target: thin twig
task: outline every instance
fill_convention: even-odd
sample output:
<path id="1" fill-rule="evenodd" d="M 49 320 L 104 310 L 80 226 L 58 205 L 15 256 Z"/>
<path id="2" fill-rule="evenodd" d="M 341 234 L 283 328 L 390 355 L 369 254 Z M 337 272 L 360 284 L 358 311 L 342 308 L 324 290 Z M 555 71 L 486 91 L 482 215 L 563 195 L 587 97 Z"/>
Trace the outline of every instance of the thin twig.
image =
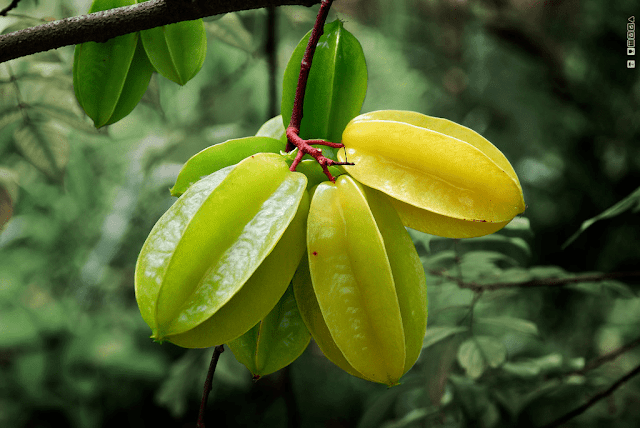
<path id="1" fill-rule="evenodd" d="M 617 272 L 598 274 L 581 275 L 565 278 L 553 278 L 535 279 L 527 281 L 517 282 L 511 282 L 484 284 L 480 284 L 476 282 L 467 282 L 463 281 L 458 278 L 448 275 L 438 271 L 430 271 L 431 274 L 441 276 L 447 279 L 455 281 L 460 288 L 470 289 L 476 292 L 489 291 L 493 291 L 510 288 L 521 288 L 544 287 L 562 286 L 574 283 L 587 282 L 599 282 L 611 279 L 629 278 L 640 277 L 640 271 L 622 272 Z"/>
<path id="2" fill-rule="evenodd" d="M 640 336 L 631 342 L 619 348 L 593 360 L 586 364 L 584 368 L 568 373 L 572 375 L 584 375 L 588 372 L 597 368 L 606 363 L 614 360 L 623 354 L 640 345 Z"/>
<path id="3" fill-rule="evenodd" d="M 558 427 L 584 412 L 601 400 L 609 396 L 617 389 L 629 380 L 640 373 L 640 364 L 632 370 L 620 378 L 615 382 L 606 390 L 601 392 L 594 396 L 584 404 L 546 425 L 542 428 L 554 428 Z"/>
<path id="4" fill-rule="evenodd" d="M 69 45 L 73 45 L 91 41 L 104 42 L 115 37 L 173 23 L 201 18 L 230 12 L 282 5 L 296 5 L 313 6 L 319 0 L 246 0 L 242 1 L 214 0 L 171 1 L 163 0 L 150 0 L 133 5 L 55 21 L 0 36 L 0 63 L 17 58 Z"/>
<path id="5" fill-rule="evenodd" d="M 205 381 L 203 394 L 201 402 L 199 414 L 197 423 L 196 428 L 205 428 L 204 417 L 206 405 L 210 393 L 212 389 L 212 383 L 213 377 L 217 364 L 220 354 L 225 351 L 223 345 L 217 345 L 214 349 L 208 372 L 207 377 Z"/>
<path id="6" fill-rule="evenodd" d="M 20 0 L 12 0 L 12 2 L 5 8 L 0 11 L 0 16 L 7 16 L 7 13 L 13 9 L 17 7 Z"/>
<path id="7" fill-rule="evenodd" d="M 353 165 L 353 163 L 345 162 L 337 162 L 325 157 L 320 149 L 313 148 L 312 145 L 323 145 L 334 148 L 340 148 L 345 147 L 340 143 L 334 143 L 322 140 L 305 140 L 299 136 L 301 123 L 303 116 L 303 110 L 304 100 L 307 82 L 317 44 L 323 33 L 324 25 L 333 0 L 322 0 L 320 8 L 303 57 L 295 95 L 293 108 L 290 123 L 286 130 L 287 140 L 288 140 L 285 151 L 292 151 L 296 146 L 299 150 L 290 168 L 291 171 L 295 171 L 297 166 L 305 154 L 311 155 L 321 166 L 323 171 L 330 181 L 334 182 L 336 180 L 329 171 L 328 167 L 334 165 Z"/>
<path id="8" fill-rule="evenodd" d="M 317 44 L 324 31 L 324 24 L 328 15 L 333 0 L 322 0 L 320 8 L 303 57 L 297 86 L 295 95 L 293 108 L 289 127 L 295 128 L 299 131 L 303 115 L 303 110 L 304 100 L 307 82 Z M 286 151 L 291 151 L 294 147 L 292 143 L 288 143 Z"/>

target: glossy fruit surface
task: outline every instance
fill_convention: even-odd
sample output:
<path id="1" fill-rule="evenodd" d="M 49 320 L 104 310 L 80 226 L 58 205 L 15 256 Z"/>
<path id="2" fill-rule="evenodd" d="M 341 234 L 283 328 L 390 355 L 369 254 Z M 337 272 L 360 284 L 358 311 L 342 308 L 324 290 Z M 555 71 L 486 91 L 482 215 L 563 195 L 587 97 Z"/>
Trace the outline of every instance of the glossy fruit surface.
<path id="1" fill-rule="evenodd" d="M 104 125 L 109 125 L 115 123 L 128 115 L 137 105 L 145 94 L 154 70 L 139 40 L 122 89 L 120 97 L 111 115 Z"/>
<path id="2" fill-rule="evenodd" d="M 304 251 L 304 231 L 308 206 L 305 175 L 291 172 L 282 156 L 274 154 L 256 154 L 235 165 L 226 167 L 194 183 L 158 221 L 147 238 L 138 259 L 135 277 L 136 297 L 143 318 L 152 329 L 154 339 L 170 341 L 183 347 L 206 347 L 221 344 L 240 336 L 265 317 L 284 293 Z"/>
<path id="3" fill-rule="evenodd" d="M 250 156 L 259 153 L 278 153 L 284 148 L 284 144 L 273 138 L 256 136 L 229 140 L 206 148 L 191 157 L 184 165 L 179 173 L 175 184 L 171 190 L 172 196 L 180 196 L 194 183 L 204 177 L 225 167 L 236 164 L 241 161 Z"/>
<path id="4" fill-rule="evenodd" d="M 111 39 L 103 43 L 89 42 L 77 45 L 74 52 L 73 81 L 75 95 L 83 109 L 92 120 L 97 128 L 113 123 L 130 113 L 140 100 L 147 88 L 153 69 L 139 43 L 138 33 L 132 33 Z M 95 0 L 90 8 L 89 13 L 135 4 L 135 0 Z"/>
<path id="5" fill-rule="evenodd" d="M 306 88 L 300 133 L 300 137 L 307 139 L 322 139 L 334 142 L 339 142 L 343 130 L 347 123 L 360 112 L 365 97 L 367 86 L 367 73 L 365 59 L 361 46 L 355 37 L 345 29 L 340 21 L 335 21 L 326 25 L 317 45 Z M 281 109 L 284 126 L 288 126 L 291 119 L 295 94 L 303 56 L 310 36 L 310 31 L 298 44 L 289 61 L 284 76 Z M 326 146 L 323 150 L 331 151 Z"/>
<path id="6" fill-rule="evenodd" d="M 142 43 L 150 61 L 158 72 L 163 76 L 181 85 L 185 84 L 199 72 L 205 60 L 207 49 L 207 40 L 206 33 L 202 19 L 190 21 L 185 21 L 141 31 L 140 35 Z"/>
<path id="7" fill-rule="evenodd" d="M 464 237 L 479 236 L 495 232 L 504 226 L 525 208 L 521 186 L 511 165 L 502 153 L 488 141 L 474 131 L 450 121 L 413 112 L 388 110 L 363 114 L 353 119 L 344 130 L 342 142 L 346 146 L 338 152 L 338 160 L 347 160 L 356 164 L 344 167 L 351 175 L 364 184 L 377 189 L 392 197 L 392 201 L 405 225 L 424 232 L 449 237 Z"/>
<path id="8" fill-rule="evenodd" d="M 254 379 L 277 371 L 293 362 L 306 349 L 311 337 L 300 315 L 292 287 L 290 285 L 286 292 L 267 316 L 245 334 L 227 343 L 236 358 L 250 370 L 253 375 Z"/>
<path id="9" fill-rule="evenodd" d="M 327 357 L 343 369 L 362 378 L 390 385 L 396 384 L 400 378 L 414 363 L 419 355 L 426 326 L 427 312 L 425 280 L 424 271 L 414 246 L 395 211 L 386 198 L 378 192 L 360 185 L 351 177 L 342 175 L 334 183 L 324 181 L 314 189 L 307 227 L 307 245 L 311 292 L 303 270 L 294 276 L 294 288 L 300 309 L 308 328 Z"/>

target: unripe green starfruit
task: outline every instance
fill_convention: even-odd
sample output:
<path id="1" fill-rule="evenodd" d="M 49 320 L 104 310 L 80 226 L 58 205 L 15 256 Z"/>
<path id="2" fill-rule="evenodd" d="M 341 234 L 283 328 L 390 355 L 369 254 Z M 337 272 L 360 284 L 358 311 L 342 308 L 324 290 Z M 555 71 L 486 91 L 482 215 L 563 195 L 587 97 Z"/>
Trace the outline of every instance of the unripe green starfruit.
<path id="1" fill-rule="evenodd" d="M 287 141 L 286 133 L 281 114 L 270 119 L 262 125 L 258 131 L 257 130 L 256 136 L 268 137 L 276 139 L 282 142 L 283 149 L 286 145 Z"/>
<path id="2" fill-rule="evenodd" d="M 267 316 L 245 334 L 227 343 L 237 359 L 249 369 L 255 379 L 274 372 L 283 368 L 299 357 L 306 348 L 310 341 L 310 334 L 303 321 L 299 312 L 292 287 L 290 286 L 280 300 Z"/>
<path id="3" fill-rule="evenodd" d="M 314 189 L 307 226 L 307 258 L 303 260 L 294 277 L 294 290 L 303 320 L 325 356 L 345 371 L 361 378 L 394 386 L 416 361 L 421 350 L 427 322 L 427 300 L 424 270 L 412 241 L 391 204 L 380 192 L 361 185 L 348 175 L 341 175 L 335 183 L 323 182 Z"/>
<path id="4" fill-rule="evenodd" d="M 167 340 L 179 346 L 190 348 L 208 347 L 225 343 L 242 335 L 267 315 L 284 293 L 304 252 L 306 220 L 309 203 L 305 175 L 290 171 L 282 155 L 263 153 L 251 156 L 237 164 L 226 167 L 194 183 L 158 221 L 145 241 L 136 264 L 135 281 L 136 298 L 143 318 L 151 328 L 155 340 Z"/>
<path id="5" fill-rule="evenodd" d="M 172 196 L 180 196 L 194 183 L 203 177 L 213 173 L 225 167 L 236 164 L 249 156 L 259 153 L 279 153 L 284 147 L 283 143 L 273 138 L 254 136 L 228 140 L 226 141 L 206 148 L 191 157 L 182 168 L 171 191 Z"/>
<path id="6" fill-rule="evenodd" d="M 337 143 L 347 123 L 360 112 L 367 91 L 367 72 L 364 54 L 361 46 L 357 39 L 343 27 L 342 21 L 337 20 L 324 26 L 324 31 L 318 42 L 306 86 L 303 110 L 304 114 L 301 122 L 299 136 L 305 139 L 321 139 Z M 288 126 L 292 115 L 294 100 L 303 57 L 311 34 L 309 31 L 301 40 L 292 54 L 284 74 L 281 110 L 284 127 Z M 334 149 L 327 147 L 323 147 L 324 154 L 330 157 Z"/>
<path id="7" fill-rule="evenodd" d="M 158 73 L 180 85 L 184 85 L 199 72 L 205 60 L 207 49 L 207 40 L 206 33 L 202 19 L 185 21 L 141 31 L 140 35 L 142 43 L 150 61 Z M 148 0 L 137 0 L 141 3 Z"/>
<path id="8" fill-rule="evenodd" d="M 472 130 L 449 120 L 432 117 L 413 112 L 388 110 L 371 112 L 355 117 L 346 127 L 342 137 L 343 148 L 338 151 L 338 160 L 353 162 L 354 166 L 344 165 L 345 170 L 360 182 L 388 194 L 405 226 L 428 233 L 453 238 L 462 238 L 486 235 L 499 230 L 525 209 L 522 189 L 515 172 L 507 159 L 494 145 Z"/>
<path id="9" fill-rule="evenodd" d="M 140 101 L 146 90 L 154 70 L 140 42 L 138 33 L 131 33 L 108 40 L 104 43 L 88 42 L 77 45 L 74 52 L 73 79 L 74 90 L 77 100 L 97 128 L 114 123 L 128 115 Z M 135 4 L 135 0 L 94 0 L 89 11 L 91 13 Z"/>

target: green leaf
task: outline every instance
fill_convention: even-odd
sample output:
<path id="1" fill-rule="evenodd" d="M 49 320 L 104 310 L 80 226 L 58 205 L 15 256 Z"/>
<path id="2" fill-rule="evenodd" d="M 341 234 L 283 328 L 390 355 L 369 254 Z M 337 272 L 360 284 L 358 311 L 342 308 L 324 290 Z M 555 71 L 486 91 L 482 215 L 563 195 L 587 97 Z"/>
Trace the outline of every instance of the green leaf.
<path id="1" fill-rule="evenodd" d="M 25 309 L 19 308 L 12 308 L 8 309 L 4 308 L 0 315 L 0 348 L 8 349 L 24 345 L 32 345 L 38 341 L 38 333 L 37 328 L 30 315 Z"/>
<path id="2" fill-rule="evenodd" d="M 619 215 L 629 210 L 635 213 L 640 211 L 640 186 L 628 196 L 600 214 L 588 220 L 584 221 L 578 231 L 577 231 L 563 244 L 562 248 L 564 249 L 568 246 L 584 232 L 588 228 L 593 224 L 598 221 L 611 218 Z"/>
<path id="3" fill-rule="evenodd" d="M 439 326 L 437 327 L 428 327 L 426 334 L 423 340 L 423 349 L 427 348 L 451 336 L 467 331 L 469 328 L 462 326 L 453 327 L 455 326 Z"/>
<path id="4" fill-rule="evenodd" d="M 506 362 L 501 368 L 510 374 L 522 378 L 531 378 L 537 376 L 541 371 L 541 367 L 533 361 L 520 361 L 516 362 Z"/>
<path id="5" fill-rule="evenodd" d="M 306 139 L 322 139 L 334 142 L 340 142 L 342 133 L 348 122 L 359 113 L 365 97 L 367 86 L 367 71 L 363 51 L 357 39 L 345 29 L 340 21 L 335 21 L 324 26 L 324 33 L 318 42 L 308 80 L 305 94 L 300 136 Z M 284 124 L 289 125 L 303 56 L 310 36 L 310 31 L 298 44 L 289 61 L 284 76 L 281 110 Z"/>
<path id="6" fill-rule="evenodd" d="M 229 140 L 222 143 L 211 146 L 201 151 L 190 158 L 182 168 L 171 191 L 172 196 L 180 196 L 194 183 L 202 178 L 223 168 L 235 164 L 252 155 L 259 153 L 279 153 L 284 147 L 282 142 L 272 138 L 255 136 Z"/>
<path id="7" fill-rule="evenodd" d="M 158 403 L 168 408 L 171 414 L 175 417 L 183 416 L 186 412 L 189 393 L 193 383 L 197 382 L 201 374 L 203 368 L 201 363 L 203 351 L 197 350 L 188 350 L 177 360 L 172 364 L 157 392 L 155 397 Z"/>
<path id="8" fill-rule="evenodd" d="M 399 420 L 385 423 L 381 428 L 394 428 L 415 427 L 417 422 L 426 418 L 433 415 L 437 414 L 441 411 L 436 408 L 418 408 L 410 411 Z"/>
<path id="9" fill-rule="evenodd" d="M 473 380 L 466 377 L 451 374 L 448 378 L 453 387 L 456 398 L 466 417 L 470 420 L 477 421 L 479 426 L 488 427 L 492 426 L 487 419 L 492 419 L 494 405 L 489 399 L 489 394 L 488 387 L 477 383 Z"/>
<path id="10" fill-rule="evenodd" d="M 0 166 L 0 187 L 3 187 L 13 202 L 17 200 L 19 193 L 19 175 L 17 171 Z"/>
<path id="11" fill-rule="evenodd" d="M 52 179 L 59 181 L 62 177 L 69 158 L 69 146 L 67 136 L 62 134 L 62 132 L 56 128 L 47 124 L 42 124 L 31 122 L 27 122 L 14 132 L 14 137 L 15 143 L 18 149 L 25 158 L 39 170 Z"/>
<path id="12" fill-rule="evenodd" d="M 468 376 L 475 379 L 479 378 L 488 367 L 496 368 L 502 364 L 506 358 L 506 349 L 500 340 L 487 336 L 475 336 L 462 343 L 458 351 L 457 359 L 459 363 L 465 370 Z"/>
<path id="13" fill-rule="evenodd" d="M 358 423 L 357 428 L 366 428 L 379 427 L 392 411 L 393 408 L 397 401 L 400 394 L 406 391 L 406 387 L 404 383 L 384 391 L 369 405 Z"/>
<path id="14" fill-rule="evenodd" d="M 525 217 L 519 216 L 516 217 L 502 229 L 496 233 L 498 234 L 511 237 L 528 238 L 533 238 L 534 234 L 531 228 L 529 219 Z"/>
<path id="15" fill-rule="evenodd" d="M 513 330 L 523 334 L 532 335 L 538 335 L 538 330 L 537 325 L 527 320 L 505 316 L 500 317 L 486 318 L 475 318 L 474 322 L 496 327 Z"/>
<path id="16" fill-rule="evenodd" d="M 613 297 L 625 299 L 632 299 L 637 297 L 634 291 L 629 286 L 622 282 L 611 279 L 609 280 L 591 282 L 581 282 L 572 284 L 568 284 L 565 288 L 570 289 L 597 296 L 602 296 L 603 292 L 607 291 L 613 295 Z"/>
<path id="17" fill-rule="evenodd" d="M 14 106 L 11 106 L 7 108 L 0 111 L 0 130 L 22 119 L 23 117 L 23 112 L 19 109 Z"/>
<path id="18" fill-rule="evenodd" d="M 560 369 L 563 365 L 563 358 L 561 354 L 554 353 L 542 357 L 525 359 L 519 361 L 507 362 L 502 366 L 502 369 L 518 377 L 527 378 L 534 377 L 540 374 Z M 572 370 L 576 370 L 581 369 L 584 365 L 584 359 L 576 359 L 568 361 L 568 362 Z"/>
<path id="19" fill-rule="evenodd" d="M 80 117 L 74 112 L 55 105 L 44 103 L 34 103 L 29 105 L 30 108 L 46 117 L 52 118 L 64 123 L 65 123 L 75 129 L 81 131 L 94 134 L 97 132 L 95 127 L 91 126 L 90 123 L 83 120 L 84 116 Z"/>

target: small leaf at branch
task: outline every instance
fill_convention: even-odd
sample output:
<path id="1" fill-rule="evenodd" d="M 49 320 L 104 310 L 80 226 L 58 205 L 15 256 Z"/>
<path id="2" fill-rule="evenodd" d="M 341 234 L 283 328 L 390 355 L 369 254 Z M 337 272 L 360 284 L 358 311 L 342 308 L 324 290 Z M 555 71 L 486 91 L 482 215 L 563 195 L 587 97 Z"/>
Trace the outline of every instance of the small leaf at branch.
<path id="1" fill-rule="evenodd" d="M 476 319 L 475 322 L 503 329 L 509 329 L 523 334 L 532 335 L 538 335 L 538 329 L 536 325 L 530 321 L 522 319 L 505 316 L 500 316 L 502 317 L 480 318 Z"/>
<path id="2" fill-rule="evenodd" d="M 583 222 L 579 230 L 574 233 L 563 245 L 562 248 L 564 249 L 574 241 L 590 226 L 597 221 L 614 217 L 619 215 L 629 210 L 635 213 L 640 211 L 640 186 L 634 192 L 608 209 L 596 216 Z"/>
<path id="3" fill-rule="evenodd" d="M 437 327 L 429 327 L 423 340 L 423 349 L 431 346 L 447 338 L 460 333 L 464 332 L 468 330 L 468 328 L 463 326 L 439 326 Z"/>
<path id="4" fill-rule="evenodd" d="M 458 362 L 465 370 L 470 377 L 474 379 L 479 378 L 488 367 L 496 368 L 502 364 L 506 358 L 506 350 L 501 341 L 489 336 L 476 336 L 469 339 L 462 344 L 458 350 Z"/>
<path id="5" fill-rule="evenodd" d="M 61 179 L 69 157 L 69 146 L 67 136 L 62 134 L 60 130 L 52 126 L 30 122 L 24 124 L 14 132 L 15 144 L 23 156 L 33 165 L 50 178 L 57 180 Z"/>

